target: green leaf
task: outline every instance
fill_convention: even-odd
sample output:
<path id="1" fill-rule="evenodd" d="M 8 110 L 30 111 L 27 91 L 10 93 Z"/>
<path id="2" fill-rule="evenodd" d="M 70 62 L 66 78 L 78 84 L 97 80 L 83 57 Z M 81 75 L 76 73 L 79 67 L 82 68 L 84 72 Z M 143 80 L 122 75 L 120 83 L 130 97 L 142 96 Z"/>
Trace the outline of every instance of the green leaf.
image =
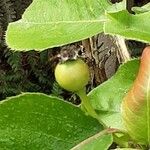
<path id="1" fill-rule="evenodd" d="M 133 7 L 132 10 L 133 11 L 137 14 L 146 12 L 150 11 L 150 3 L 148 3 L 142 7 Z"/>
<path id="2" fill-rule="evenodd" d="M 116 35 L 120 35 L 128 39 L 130 39 L 145 42 L 150 42 L 150 27 L 149 23 L 150 17 L 150 11 L 144 13 L 136 14 L 137 15 L 129 14 L 126 9 L 121 11 L 117 12 L 110 12 L 106 13 L 106 15 L 109 20 L 110 21 L 105 22 L 104 27 L 104 32 L 109 34 Z"/>
<path id="3" fill-rule="evenodd" d="M 123 99 L 123 98 L 128 91 L 132 85 L 137 73 L 139 66 L 139 60 L 135 60 L 132 60 L 122 65 L 117 72 L 113 77 L 96 88 L 89 93 L 89 97 L 93 106 L 98 113 L 101 120 L 103 120 L 108 127 L 117 128 L 122 130 L 123 128 L 121 113 L 121 103 Z"/>
<path id="4" fill-rule="evenodd" d="M 118 148 L 113 150 L 142 150 L 140 149 L 136 149 L 138 148 L 134 149 L 136 148 Z"/>
<path id="5" fill-rule="evenodd" d="M 9 47 L 16 50 L 32 50 L 30 49 L 42 50 L 47 48 L 54 47 L 66 44 L 84 39 L 94 35 L 103 31 L 104 13 L 108 6 L 112 6 L 108 1 L 104 0 L 61 0 L 63 1 L 57 0 L 34 0 L 33 2 L 26 11 L 22 17 L 22 19 L 16 22 L 9 24 L 8 29 L 6 33 L 6 41 Z"/>
<path id="6" fill-rule="evenodd" d="M 89 138 L 84 141 L 83 141 L 79 144 L 70 150 L 98 150 L 99 148 L 103 150 L 108 150 L 108 149 L 111 145 L 113 142 L 113 137 L 112 135 L 107 133 L 106 135 L 106 132 L 103 131 Z"/>
<path id="7" fill-rule="evenodd" d="M 103 129 L 97 121 L 89 116 L 85 116 L 83 112 L 78 108 L 57 98 L 38 93 L 36 94 L 32 93 L 27 93 L 14 97 L 10 98 L 1 102 L 0 105 L 0 148 L 4 150 L 43 150 L 41 149 L 48 150 L 69 150 L 69 149 L 87 138 L 92 136 L 99 132 Z"/>
<path id="8" fill-rule="evenodd" d="M 150 145 L 150 58 L 150 47 L 148 47 L 144 49 L 141 59 L 140 67 L 139 72 L 134 83 L 132 87 L 128 93 L 125 97 L 122 103 L 122 110 L 123 120 L 126 128 L 128 132 L 133 139 L 141 144 L 145 144 Z"/>
<path id="9" fill-rule="evenodd" d="M 116 12 L 121 11 L 126 9 L 126 4 L 127 6 L 126 1 L 126 0 L 121 1 L 123 2 L 117 2 L 112 5 L 108 7 L 106 12 Z"/>

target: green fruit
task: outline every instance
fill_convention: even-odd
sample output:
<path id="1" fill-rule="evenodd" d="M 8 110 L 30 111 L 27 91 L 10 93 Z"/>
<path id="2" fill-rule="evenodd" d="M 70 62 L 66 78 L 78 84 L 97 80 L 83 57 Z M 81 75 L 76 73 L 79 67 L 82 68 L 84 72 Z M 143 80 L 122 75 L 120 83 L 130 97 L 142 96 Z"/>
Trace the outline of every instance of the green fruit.
<path id="1" fill-rule="evenodd" d="M 80 90 L 84 88 L 87 84 L 89 80 L 89 71 L 88 66 L 83 60 L 79 59 L 75 60 L 69 60 L 63 63 L 57 65 L 55 69 L 55 76 L 56 80 L 61 87 L 69 91 L 75 92 Z"/>

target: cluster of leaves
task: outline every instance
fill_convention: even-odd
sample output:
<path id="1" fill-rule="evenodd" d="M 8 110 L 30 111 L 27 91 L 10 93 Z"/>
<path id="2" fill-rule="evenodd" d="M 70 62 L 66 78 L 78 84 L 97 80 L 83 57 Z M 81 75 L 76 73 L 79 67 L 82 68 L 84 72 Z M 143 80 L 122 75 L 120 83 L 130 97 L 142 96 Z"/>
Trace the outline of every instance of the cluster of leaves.
<path id="1" fill-rule="evenodd" d="M 145 42 L 150 42 L 149 29 L 149 25 L 143 21 L 149 19 L 149 4 L 142 7 L 140 9 L 136 7 L 132 8 L 135 14 L 130 14 L 126 9 L 126 2 L 125 0 L 117 4 L 112 4 L 107 1 L 94 1 L 90 3 L 88 1 L 76 3 L 72 3 L 72 1 L 68 1 L 66 6 L 63 1 L 56 1 L 52 5 L 50 1 L 41 2 L 40 0 L 38 1 L 34 1 L 28 8 L 23 16 L 21 20 L 10 24 L 6 33 L 6 42 L 12 49 L 19 50 L 23 49 L 27 51 L 33 49 L 39 50 L 40 51 L 46 48 L 58 46 L 81 40 L 89 37 L 98 33 L 103 32 L 114 35 L 120 35 L 128 39 L 132 39 Z M 36 12 L 36 17 L 32 17 L 37 9 L 41 11 Z M 33 35 L 39 38 L 32 38 Z M 90 10 L 87 10 L 87 6 L 89 6 Z M 42 12 L 46 12 L 43 17 Z M 82 10 L 86 10 L 84 14 Z"/>
<path id="2" fill-rule="evenodd" d="M 1 102 L 0 107 L 0 124 L 2 125 L 0 129 L 1 132 L 0 137 L 1 138 L 0 142 L 1 148 L 12 149 L 22 149 L 24 144 L 24 149 L 28 149 L 30 146 L 30 149 L 43 149 L 43 148 L 47 150 L 52 149 L 62 150 L 63 149 L 68 149 L 75 147 L 71 150 L 85 150 L 98 149 L 107 150 L 113 142 L 113 138 L 112 133 L 115 132 L 115 129 L 102 130 L 105 129 L 95 119 L 85 115 L 79 108 L 63 101 L 56 97 L 49 96 L 39 93 L 26 93 L 18 96 L 9 98 L 5 101 Z M 97 111 L 99 116 L 105 123 L 105 124 L 111 128 L 115 128 L 124 131 L 124 129 L 121 118 L 121 112 L 120 108 L 122 100 L 125 94 L 131 86 L 136 76 L 138 70 L 139 64 L 139 60 L 134 60 L 127 63 L 121 67 L 116 75 L 112 78 L 103 84 L 99 86 L 89 93 L 89 97 L 93 106 Z M 124 135 L 120 133 L 117 138 L 120 141 L 124 139 Z M 126 145 L 128 148 L 128 142 L 129 138 L 127 138 Z"/>
<path id="3" fill-rule="evenodd" d="M 100 149 L 107 150 L 114 141 L 121 147 L 129 149 L 149 149 L 150 139 L 150 98 L 149 93 L 150 89 L 149 68 L 150 47 L 148 47 L 142 55 L 140 71 L 136 76 L 139 68 L 139 60 L 135 59 L 126 63 L 121 66 L 116 75 L 90 92 L 86 100 L 89 98 L 92 105 L 98 115 L 95 119 L 82 112 L 80 108 L 65 102 L 57 97 L 49 96 L 39 93 L 25 93 L 18 96 L 12 97 L 0 103 L 0 142 L 1 148 L 6 149 L 62 149 L 83 150 Z M 36 0 L 29 7 L 21 20 L 10 24 L 6 33 L 6 38 L 8 45 L 17 50 L 26 50 L 35 49 L 41 51 L 46 48 L 64 44 L 83 39 L 103 31 L 106 33 L 121 35 L 130 39 L 134 39 L 145 42 L 150 41 L 149 34 L 149 26 L 148 22 L 150 14 L 149 4 L 140 8 L 134 8 L 135 15 L 130 14 L 126 9 L 125 1 L 113 5 L 107 1 L 103 0 L 81 0 L 77 1 L 73 0 L 66 0 L 62 1 L 58 0 Z M 103 121 L 105 125 L 103 128 L 100 122 Z M 136 83 L 133 83 L 137 75 Z M 46 9 L 44 14 L 42 8 Z M 31 37 L 34 35 L 36 38 Z"/>

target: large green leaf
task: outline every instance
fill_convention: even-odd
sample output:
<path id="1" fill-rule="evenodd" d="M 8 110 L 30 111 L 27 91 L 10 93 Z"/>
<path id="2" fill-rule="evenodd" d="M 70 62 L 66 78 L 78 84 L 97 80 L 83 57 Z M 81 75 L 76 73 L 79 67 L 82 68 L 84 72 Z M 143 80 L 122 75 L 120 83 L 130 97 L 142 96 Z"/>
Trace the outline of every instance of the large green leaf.
<path id="1" fill-rule="evenodd" d="M 125 97 L 122 104 L 122 111 L 124 123 L 127 130 L 131 137 L 136 141 L 140 143 L 150 145 L 150 47 L 147 47 L 143 52 L 141 59 L 140 67 L 139 72 L 133 85 L 131 89 Z"/>
<path id="2" fill-rule="evenodd" d="M 107 126 L 114 128 L 123 129 L 123 127 L 121 115 L 121 103 L 125 95 L 128 91 L 132 85 L 137 73 L 139 66 L 139 60 L 135 60 L 132 60 L 122 65 L 117 72 L 113 77 L 96 88 L 89 93 L 89 97 L 93 106 L 98 113 L 99 113 L 99 117 L 107 124 Z"/>
<path id="3" fill-rule="evenodd" d="M 45 49 L 51 47 L 63 45 L 72 42 L 81 40 L 94 35 L 98 33 L 103 31 L 103 23 L 104 19 L 103 15 L 107 7 L 112 5 L 106 0 L 51 0 L 34 0 L 33 2 L 26 11 L 23 16 L 21 20 L 9 24 L 8 29 L 6 33 L 6 41 L 9 47 L 16 50 L 29 50 L 33 49 L 40 50 Z"/>
<path id="4" fill-rule="evenodd" d="M 107 19 L 110 19 L 106 22 L 105 23 L 104 28 L 104 32 L 107 33 L 114 35 L 120 35 L 128 39 L 131 39 L 146 42 L 150 42 L 150 27 L 149 23 L 150 17 L 150 11 L 147 11 L 143 13 L 135 14 L 137 15 L 129 14 L 127 10 L 121 10 L 123 11 L 115 12 L 108 12 L 106 13 Z"/>
<path id="5" fill-rule="evenodd" d="M 72 147 L 89 137 L 96 134 L 102 130 L 102 126 L 94 119 L 88 116 L 85 116 L 83 112 L 78 108 L 57 98 L 49 96 L 42 94 L 35 94 L 27 93 L 14 97 L 10 98 L 1 102 L 0 105 L 0 149 L 5 150 L 64 150 L 68 150 Z"/>
<path id="6" fill-rule="evenodd" d="M 113 136 L 110 134 L 106 134 L 106 132 L 103 132 L 103 131 L 89 138 L 84 141 L 83 141 L 79 144 L 70 150 L 97 150 L 99 149 L 104 150 L 108 150 L 108 149 L 111 145 L 113 142 Z"/>

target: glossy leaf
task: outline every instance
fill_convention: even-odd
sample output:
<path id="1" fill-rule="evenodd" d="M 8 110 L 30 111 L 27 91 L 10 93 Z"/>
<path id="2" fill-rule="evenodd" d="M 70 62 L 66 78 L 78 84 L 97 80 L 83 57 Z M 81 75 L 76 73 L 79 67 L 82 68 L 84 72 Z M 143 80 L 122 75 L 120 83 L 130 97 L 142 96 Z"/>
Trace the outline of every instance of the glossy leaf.
<path id="1" fill-rule="evenodd" d="M 102 84 L 101 85 L 94 89 L 89 93 L 89 97 L 93 106 L 98 113 L 100 118 L 106 123 L 108 127 L 117 128 L 122 130 L 123 128 L 121 113 L 121 103 L 125 95 L 128 91 L 132 85 L 134 81 L 138 71 L 139 65 L 139 60 L 132 60 L 122 65 L 121 66 L 115 75 L 107 81 Z"/>
<path id="2" fill-rule="evenodd" d="M 60 0 L 34 0 L 33 2 L 26 11 L 23 16 L 21 20 L 9 24 L 8 29 L 6 33 L 6 41 L 9 46 L 13 49 L 18 50 L 32 50 L 30 49 L 42 50 L 47 48 L 54 47 L 66 44 L 84 39 L 94 35 L 103 31 L 104 13 L 107 7 L 111 5 L 107 0 Z"/>
<path id="3" fill-rule="evenodd" d="M 104 28 L 104 32 L 109 34 L 116 35 L 120 35 L 128 39 L 130 39 L 145 42 L 150 42 L 150 27 L 149 23 L 150 17 L 150 11 L 144 12 L 145 13 L 141 13 L 134 15 L 127 12 L 129 11 L 125 10 L 121 10 L 123 11 L 115 12 L 107 12 L 106 15 L 109 20 L 110 21 L 105 22 Z"/>
<path id="4" fill-rule="evenodd" d="M 139 72 L 133 85 L 131 89 L 125 97 L 123 102 L 122 105 L 122 113 L 125 126 L 128 131 L 128 132 L 133 139 L 140 143 L 150 145 L 150 47 L 147 47 L 143 52 L 141 59 L 140 67 Z"/>
<path id="5" fill-rule="evenodd" d="M 70 150 L 96 150 L 100 149 L 104 150 L 108 150 L 108 149 L 111 145 L 113 142 L 113 137 L 112 135 L 107 133 L 104 131 L 101 132 L 89 138 L 84 141 L 83 141 L 79 144 Z"/>
<path id="6" fill-rule="evenodd" d="M 89 137 L 94 135 L 102 130 L 102 126 L 94 119 L 88 116 L 85 116 L 83 112 L 78 108 L 57 98 L 38 93 L 36 94 L 32 93 L 27 93 L 14 97 L 10 98 L 1 102 L 0 103 L 0 149 L 7 150 L 51 150 L 49 149 L 56 150 L 68 150 L 72 147 Z"/>

